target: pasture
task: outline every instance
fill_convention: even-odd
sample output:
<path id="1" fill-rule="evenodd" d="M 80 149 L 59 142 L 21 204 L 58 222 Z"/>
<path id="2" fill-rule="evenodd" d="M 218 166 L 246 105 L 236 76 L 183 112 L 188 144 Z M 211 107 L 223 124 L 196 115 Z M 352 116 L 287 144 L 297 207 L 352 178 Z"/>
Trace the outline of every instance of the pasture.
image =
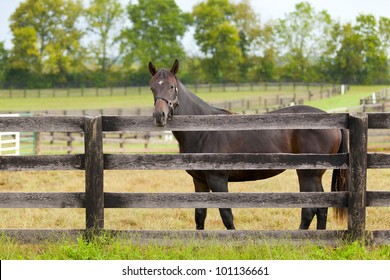
<path id="1" fill-rule="evenodd" d="M 183 171 L 105 171 L 105 190 L 115 192 L 179 192 L 193 192 L 192 179 Z M 128 229 L 194 229 L 193 210 L 169 209 L 148 210 L 144 209 L 107 209 L 105 215 L 105 228 Z M 83 191 L 84 185 L 84 173 L 76 171 L 45 171 L 31 172 L 0 172 L 0 184 L 2 191 L 39 192 Z M 84 228 L 85 210 L 67 209 L 0 209 L 2 224 L 2 228 Z M 237 229 L 296 229 L 299 222 L 300 210 L 296 209 L 234 209 Z M 288 171 L 281 176 L 261 181 L 230 184 L 230 192 L 298 192 L 298 183 L 294 171 Z M 388 209 L 369 209 L 367 216 L 367 229 L 388 229 L 389 213 Z M 386 184 L 390 175 L 387 170 L 369 170 L 368 179 L 368 190 L 390 190 Z M 210 211 L 206 224 L 206 229 L 224 229 L 216 210 Z M 380 253 L 372 258 L 389 258 L 387 246 L 379 248 L 372 248 L 373 252 Z M 260 245 L 253 241 L 254 248 L 263 246 L 281 251 L 291 245 L 266 244 Z M 346 225 L 337 224 L 330 211 L 328 229 L 345 229 Z M 197 244 L 187 247 L 190 255 L 184 255 L 175 258 L 187 258 L 196 257 L 193 250 L 201 250 Z M 330 172 L 327 172 L 324 184 L 325 190 L 329 192 L 330 180 Z M 8 252 L 11 247 L 18 248 L 17 244 L 5 242 L 1 244 Z M 263 255 L 247 254 L 245 258 L 268 258 Z M 39 253 L 31 258 L 51 258 L 43 252 Z M 220 244 L 219 247 L 227 247 L 231 250 L 242 245 L 232 245 Z M 278 258 L 270 251 L 265 250 L 269 258 Z M 283 255 L 279 259 L 288 258 L 292 259 L 299 258 L 299 254 L 294 257 Z M 361 252 L 362 246 L 354 244 L 356 250 Z M 161 247 L 154 245 L 157 250 L 165 250 Z M 50 245 L 46 244 L 46 250 L 51 250 Z M 79 241 L 79 247 L 83 248 L 83 242 Z M 248 252 L 245 245 L 241 250 Z M 57 258 L 71 258 L 64 255 Z M 218 255 L 212 256 L 208 258 L 218 258 Z M 12 256 L 9 258 L 17 258 L 17 254 Z M 360 258 L 355 255 L 348 258 Z M 102 246 L 106 248 L 107 242 Z M 302 258 L 314 258 L 307 256 Z"/>
<path id="2" fill-rule="evenodd" d="M 175 192 L 180 193 L 193 192 L 192 178 L 185 171 L 143 170 L 129 170 L 127 171 L 105 171 L 105 191 L 110 192 L 128 192 L 133 193 L 142 191 L 148 193 L 156 192 L 169 193 Z M 193 209 L 105 209 L 105 229 L 134 229 L 157 230 L 165 229 L 170 230 L 191 230 L 195 228 L 193 217 Z M 0 172 L 0 184 L 2 191 L 35 192 L 84 192 L 84 172 L 78 171 L 20 171 L 15 177 L 15 172 Z M 85 228 L 85 209 L 0 209 L 2 224 L 2 228 L 67 228 Z M 238 230 L 295 230 L 300 221 L 300 209 L 240 209 L 233 209 Z M 295 171 L 289 170 L 283 174 L 269 179 L 250 182 L 230 183 L 229 192 L 299 192 L 298 183 Z M 390 220 L 390 209 L 384 208 L 368 208 L 367 229 L 388 229 Z M 368 170 L 368 190 L 389 190 L 390 170 Z M 217 209 L 210 209 L 206 223 L 206 229 L 220 230 L 224 228 Z M 339 224 L 334 217 L 330 208 L 328 229 L 346 229 L 346 224 Z M 330 192 L 331 171 L 327 171 L 324 177 L 324 185 L 325 191 Z"/>
<path id="3" fill-rule="evenodd" d="M 140 94 L 135 92 L 128 95 L 117 95 L 111 96 L 107 94 L 100 96 L 92 96 L 50 97 L 45 97 L 39 98 L 35 97 L 19 98 L 1 98 L 1 104 L 0 111 L 11 111 L 15 112 L 20 111 L 43 110 L 77 110 L 94 109 L 117 108 L 150 107 L 154 104 L 151 91 L 146 89 Z M 235 90 L 229 91 L 211 91 L 213 92 L 204 91 L 197 93 L 200 98 L 208 102 L 213 102 L 229 100 L 237 100 L 256 97 L 272 97 L 278 94 L 294 94 L 293 87 L 284 87 L 281 91 L 276 87 L 267 89 L 261 88 L 253 91 L 243 88 L 239 91 Z M 305 104 L 320 108 L 324 110 L 335 109 L 342 107 L 354 106 L 359 105 L 360 99 L 369 96 L 371 93 L 386 87 L 384 86 L 358 86 L 352 85 L 346 95 L 316 101 L 316 99 Z M 307 87 L 299 88 L 297 86 L 296 91 L 303 92 L 307 91 Z M 311 90 L 316 91 L 320 90 L 320 87 L 312 87 Z M 106 93 L 110 92 L 107 88 Z"/>
<path id="4" fill-rule="evenodd" d="M 289 241 L 261 240 L 250 240 L 244 243 L 231 241 L 225 242 L 220 240 L 199 242 L 195 240 L 186 244 L 179 240 L 173 240 L 169 246 L 156 243 L 144 244 L 133 241 L 126 241 L 103 236 L 88 244 L 81 239 L 76 242 L 65 239 L 56 243 L 46 242 L 39 244 L 21 244 L 4 237 L 0 239 L 0 259 L 278 259 L 282 260 L 305 259 L 390 259 L 390 246 L 373 246 L 367 247 L 359 243 L 345 244 L 341 242 L 338 247 L 321 246 L 308 242 L 297 245 Z M 193 192 L 192 181 L 185 171 L 104 171 L 107 191 L 124 192 Z M 107 209 L 105 213 L 106 228 L 127 229 L 144 229 L 157 230 L 162 229 L 181 230 L 194 229 L 193 209 Z M 0 172 L 0 182 L 2 191 L 40 192 L 83 191 L 84 185 L 84 173 L 80 171 L 37 171 L 33 172 L 20 172 L 17 177 L 14 172 Z M 83 228 L 85 224 L 85 209 L 0 209 L 2 228 Z M 289 230 L 298 228 L 300 209 L 233 209 L 237 229 L 257 230 L 262 229 Z M 241 183 L 231 183 L 230 192 L 298 192 L 298 186 L 295 171 L 290 170 L 279 176 L 262 181 Z M 367 208 L 367 229 L 387 229 L 390 221 L 390 211 L 386 208 Z M 368 170 L 368 190 L 389 190 L 390 170 Z M 224 228 L 217 209 L 210 209 L 206 225 L 207 229 L 221 230 Z M 330 209 L 328 229 L 346 229 L 346 224 L 338 224 Z M 324 186 L 326 191 L 330 191 L 330 171 L 325 174 Z"/>

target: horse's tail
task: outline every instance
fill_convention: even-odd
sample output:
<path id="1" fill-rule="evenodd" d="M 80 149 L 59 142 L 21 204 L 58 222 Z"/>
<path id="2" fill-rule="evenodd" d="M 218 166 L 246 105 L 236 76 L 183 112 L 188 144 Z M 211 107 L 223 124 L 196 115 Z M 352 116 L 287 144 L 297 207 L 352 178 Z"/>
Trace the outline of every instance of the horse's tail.
<path id="1" fill-rule="evenodd" d="M 347 169 L 334 169 L 333 171 L 332 178 L 331 191 L 348 191 L 349 189 L 349 174 Z M 338 153 L 348 153 L 348 135 L 347 130 L 343 129 L 341 130 L 342 136 L 342 138 Z M 345 221 L 347 216 L 347 208 L 335 208 L 335 212 L 334 213 L 337 221 L 342 222 L 340 221 Z"/>

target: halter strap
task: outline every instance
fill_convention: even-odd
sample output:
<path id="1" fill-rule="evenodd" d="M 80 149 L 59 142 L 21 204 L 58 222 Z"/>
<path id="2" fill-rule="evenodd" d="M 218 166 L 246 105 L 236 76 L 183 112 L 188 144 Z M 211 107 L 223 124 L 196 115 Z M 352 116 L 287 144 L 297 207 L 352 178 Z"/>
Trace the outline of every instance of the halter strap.
<path id="1" fill-rule="evenodd" d="M 154 102 L 155 104 L 157 100 L 160 99 L 166 102 L 169 108 L 168 119 L 172 119 L 173 115 L 174 115 L 174 111 L 177 106 L 179 106 L 179 102 L 177 94 L 174 100 L 169 100 L 163 97 L 156 97 Z"/>

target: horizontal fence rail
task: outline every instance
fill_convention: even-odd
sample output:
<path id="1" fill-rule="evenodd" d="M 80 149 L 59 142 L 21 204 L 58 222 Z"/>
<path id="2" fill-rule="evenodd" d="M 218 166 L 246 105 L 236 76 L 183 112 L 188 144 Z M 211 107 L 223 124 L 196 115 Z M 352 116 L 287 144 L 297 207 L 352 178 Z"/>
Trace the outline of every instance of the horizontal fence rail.
<path id="1" fill-rule="evenodd" d="M 318 193 L 115 193 L 105 192 L 104 196 L 105 208 L 225 208 L 291 208 L 314 207 L 348 207 L 348 192 Z M 0 198 L 0 208 L 86 208 L 86 202 L 85 193 L 81 192 L 67 193 L 22 193 L 8 192 L 2 194 Z M 366 207 L 390 207 L 390 192 L 382 191 L 367 191 Z"/>
<path id="2" fill-rule="evenodd" d="M 51 231 L 72 234 L 93 230 L 104 231 L 104 208 L 218 208 L 222 207 L 245 208 L 275 208 L 328 207 L 348 207 L 350 214 L 347 231 L 317 231 L 313 232 L 295 231 L 246 232 L 263 236 L 283 236 L 289 232 L 294 238 L 302 239 L 315 237 L 326 240 L 331 236 L 336 238 L 347 235 L 356 239 L 369 235 L 373 243 L 390 243 L 390 231 L 365 231 L 365 215 L 366 207 L 390 207 L 390 192 L 365 191 L 365 180 L 352 181 L 354 187 L 348 192 L 326 193 L 168 193 L 116 193 L 104 192 L 103 170 L 169 170 L 178 169 L 193 170 L 216 169 L 347 169 L 352 174 L 368 168 L 390 168 L 390 155 L 382 153 L 367 153 L 364 149 L 368 128 L 390 128 L 390 114 L 376 113 L 354 115 L 342 114 L 284 114 L 209 116 L 175 116 L 169 125 L 169 129 L 182 131 L 213 130 L 310 129 L 349 129 L 351 137 L 357 138 L 350 141 L 350 152 L 335 155 L 299 154 L 134 154 L 123 155 L 103 153 L 103 144 L 102 135 L 104 131 L 160 131 L 161 128 L 154 127 L 151 117 L 96 116 L 82 117 L 61 116 L 57 117 L 43 116 L 38 117 L 0 118 L 0 131 L 57 131 L 66 132 L 73 131 L 83 133 L 85 153 L 73 155 L 23 156 L 0 156 L 0 170 L 14 171 L 29 170 L 85 170 L 86 184 L 86 191 L 75 193 L 24 193 L 6 192 L 0 193 L 0 208 L 86 208 L 86 230 L 77 230 Z M 0 231 L 13 236 L 26 236 L 28 231 L 33 236 L 38 232 L 45 232 L 50 235 L 49 231 L 18 230 L 4 229 Z M 110 231 L 120 235 L 148 235 L 142 231 Z M 188 236 L 205 236 L 209 233 L 190 232 Z M 238 231 L 230 236 L 241 236 L 247 231 Z M 169 231 L 161 231 L 160 236 L 170 235 Z M 155 237 L 159 236 L 158 231 L 148 234 Z M 224 231 L 221 235 L 230 235 Z"/>
<path id="3" fill-rule="evenodd" d="M 340 114 L 330 115 L 325 113 L 321 114 L 312 114 L 308 113 L 300 114 L 285 113 L 283 114 L 270 114 L 248 115 L 213 115 L 212 117 L 200 115 L 194 116 L 176 116 L 163 128 L 158 128 L 153 125 L 152 117 L 137 116 L 133 117 L 123 117 L 107 116 L 103 118 L 103 131 L 120 131 L 125 130 L 148 131 L 152 130 L 155 131 L 167 130 L 178 131 L 215 131 L 238 130 L 282 129 L 319 129 L 342 128 L 348 128 L 348 114 L 338 113 Z"/>
<path id="4" fill-rule="evenodd" d="M 192 116 L 177 116 L 168 123 L 166 127 L 160 128 L 153 125 L 152 117 L 140 116 L 102 116 L 103 131 L 164 131 L 168 130 L 185 131 L 200 131 L 198 130 L 210 131 L 243 130 L 264 129 L 317 129 L 348 128 L 348 118 L 349 114 L 345 113 L 332 114 L 322 113 L 317 114 L 307 113 L 300 114 L 288 113 L 281 114 L 238 115 L 220 115 L 206 116 L 202 115 Z M 0 124 L 0 132 L 16 131 L 41 132 L 84 132 L 85 128 L 85 117 L 61 116 L 30 116 L 26 117 L 2 117 Z M 373 122 L 376 128 L 381 128 L 386 125 L 380 122 L 387 121 L 390 125 L 390 117 L 385 114 L 378 113 L 379 116 Z"/>
<path id="5" fill-rule="evenodd" d="M 325 169 L 333 169 L 337 168 L 344 169 L 348 169 L 348 154 L 321 155 L 311 154 L 165 154 L 137 154 L 131 155 L 109 154 L 104 154 L 104 170 L 145 170 L 149 169 L 153 170 L 197 170 L 214 169 L 218 170 L 234 169 L 238 170 L 245 169 Z M 85 158 L 83 154 L 75 155 L 55 155 L 21 156 L 16 157 L 4 156 L 0 156 L 0 170 L 5 171 L 50 170 L 85 170 Z M 367 164 L 368 168 L 377 169 L 390 168 L 390 154 L 378 153 L 367 153 Z M 240 163 L 240 167 L 235 166 Z"/>

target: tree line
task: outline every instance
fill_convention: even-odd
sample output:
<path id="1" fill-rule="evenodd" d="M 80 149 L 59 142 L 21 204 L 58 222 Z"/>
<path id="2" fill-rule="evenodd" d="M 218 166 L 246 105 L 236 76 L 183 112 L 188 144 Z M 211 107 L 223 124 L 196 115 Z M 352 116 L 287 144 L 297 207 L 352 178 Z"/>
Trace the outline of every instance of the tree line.
<path id="1" fill-rule="evenodd" d="M 11 49 L 5 49 L 4 42 L 0 42 L 0 87 L 15 87 L 40 88 L 64 86 L 120 86 L 145 85 L 148 81 L 147 65 L 150 60 L 159 67 L 169 67 L 176 57 L 181 61 L 180 78 L 187 83 L 207 83 L 280 81 L 291 82 L 320 82 L 362 84 L 389 83 L 390 18 L 361 13 L 352 23 L 333 19 L 326 10 L 317 11 L 307 2 L 298 3 L 293 10 L 282 18 L 262 22 L 248 0 L 237 2 L 230 0 L 202 0 L 192 8 L 192 12 L 184 13 L 173 0 L 146 0 L 130 1 L 124 6 L 119 0 L 91 0 L 85 7 L 82 0 L 25 0 L 18 6 L 9 19 L 9 25 L 13 36 Z M 182 42 L 187 30 L 193 30 L 193 41 L 197 45 L 184 47 Z"/>

